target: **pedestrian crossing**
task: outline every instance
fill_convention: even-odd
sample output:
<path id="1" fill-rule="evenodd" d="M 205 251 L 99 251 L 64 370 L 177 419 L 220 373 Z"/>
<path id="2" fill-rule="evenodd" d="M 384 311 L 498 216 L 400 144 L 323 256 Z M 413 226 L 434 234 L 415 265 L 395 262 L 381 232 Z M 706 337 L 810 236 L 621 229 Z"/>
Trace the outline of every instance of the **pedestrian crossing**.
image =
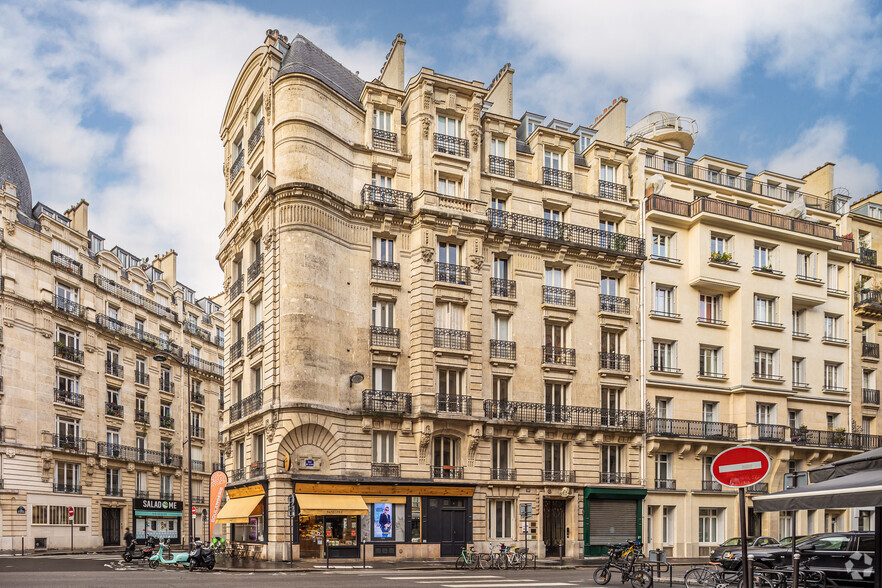
<path id="1" fill-rule="evenodd" d="M 394 575 L 384 576 L 385 580 L 402 583 L 411 586 L 423 585 L 427 588 L 435 587 L 440 588 L 535 588 L 576 586 L 576 583 L 561 581 L 552 582 L 498 575 L 484 574 L 467 575 L 448 573 L 444 575 Z"/>

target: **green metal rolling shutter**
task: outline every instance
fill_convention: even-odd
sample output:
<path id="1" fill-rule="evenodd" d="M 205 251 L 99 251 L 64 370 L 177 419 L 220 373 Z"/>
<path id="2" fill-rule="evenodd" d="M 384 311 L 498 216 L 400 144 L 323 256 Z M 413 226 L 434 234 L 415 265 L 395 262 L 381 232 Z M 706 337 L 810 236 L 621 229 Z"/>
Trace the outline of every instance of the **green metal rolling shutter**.
<path id="1" fill-rule="evenodd" d="M 590 503 L 590 534 L 589 541 L 590 545 L 603 545 L 622 542 L 637 538 L 637 521 L 636 508 L 633 501 L 617 500 L 604 500 L 591 498 Z"/>

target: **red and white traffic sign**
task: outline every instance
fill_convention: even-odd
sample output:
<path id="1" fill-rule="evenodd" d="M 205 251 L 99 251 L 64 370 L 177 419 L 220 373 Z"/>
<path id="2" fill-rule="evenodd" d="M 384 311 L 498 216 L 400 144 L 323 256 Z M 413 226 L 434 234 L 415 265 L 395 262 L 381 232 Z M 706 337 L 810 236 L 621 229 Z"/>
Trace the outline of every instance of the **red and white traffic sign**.
<path id="1" fill-rule="evenodd" d="M 69 507 L 68 511 L 69 517 L 69 521 L 73 521 L 74 517 L 74 509 L 73 507 Z"/>
<path id="2" fill-rule="evenodd" d="M 196 514 L 196 508 L 194 505 L 191 510 L 191 515 L 195 516 Z"/>
<path id="3" fill-rule="evenodd" d="M 746 446 L 736 446 L 721 453 L 714 458 L 711 469 L 713 478 L 723 485 L 733 487 L 744 487 L 752 485 L 764 479 L 770 470 L 771 462 L 770 457 L 763 451 L 754 447 Z"/>

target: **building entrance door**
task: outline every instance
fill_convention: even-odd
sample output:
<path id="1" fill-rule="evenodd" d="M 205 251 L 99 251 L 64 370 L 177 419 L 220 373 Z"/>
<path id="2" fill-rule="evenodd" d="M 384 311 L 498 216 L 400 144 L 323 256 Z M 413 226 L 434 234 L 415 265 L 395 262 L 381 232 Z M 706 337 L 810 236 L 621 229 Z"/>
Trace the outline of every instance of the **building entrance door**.
<path id="1" fill-rule="evenodd" d="M 102 508 L 102 533 L 104 546 L 120 546 L 120 508 Z"/>
<path id="2" fill-rule="evenodd" d="M 455 556 L 460 554 L 462 548 L 466 543 L 466 513 L 465 508 L 442 507 L 441 516 L 442 529 L 440 551 L 442 557 L 447 556 Z"/>
<path id="3" fill-rule="evenodd" d="M 565 524 L 566 500 L 557 500 L 543 499 L 543 538 L 545 545 L 545 557 L 556 557 L 565 556 Z"/>

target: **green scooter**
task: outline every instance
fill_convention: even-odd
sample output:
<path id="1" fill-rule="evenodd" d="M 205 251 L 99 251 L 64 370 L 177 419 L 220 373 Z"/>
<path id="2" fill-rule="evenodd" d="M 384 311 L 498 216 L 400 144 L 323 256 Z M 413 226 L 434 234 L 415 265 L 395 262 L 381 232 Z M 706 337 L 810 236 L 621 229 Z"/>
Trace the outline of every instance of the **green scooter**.
<path id="1" fill-rule="evenodd" d="M 151 569 L 155 569 L 161 564 L 167 566 L 172 566 L 176 567 L 180 565 L 185 567 L 189 567 L 189 553 L 185 551 L 175 555 L 168 546 L 168 538 L 165 541 L 160 543 L 157 553 L 149 558 L 148 564 Z M 171 557 L 167 560 L 163 555 L 166 549 Z"/>

